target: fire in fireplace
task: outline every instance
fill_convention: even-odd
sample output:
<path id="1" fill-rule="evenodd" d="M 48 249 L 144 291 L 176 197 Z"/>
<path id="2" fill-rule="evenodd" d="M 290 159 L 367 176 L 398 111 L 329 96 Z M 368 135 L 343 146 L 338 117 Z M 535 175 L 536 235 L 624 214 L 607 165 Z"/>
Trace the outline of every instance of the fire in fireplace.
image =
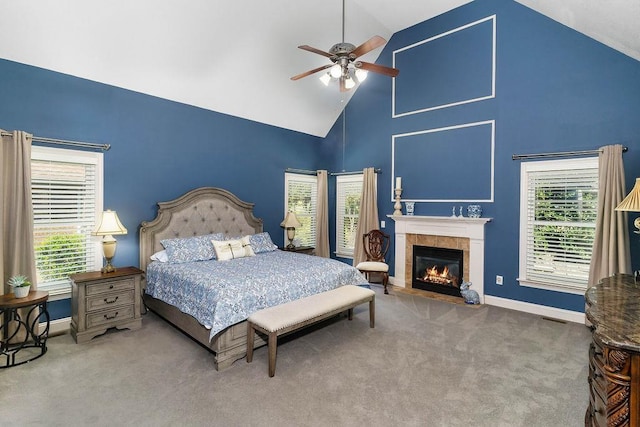
<path id="1" fill-rule="evenodd" d="M 413 245 L 413 264 L 412 287 L 424 290 L 461 297 L 460 290 L 460 285 L 463 280 L 463 250 L 425 246 Z"/>

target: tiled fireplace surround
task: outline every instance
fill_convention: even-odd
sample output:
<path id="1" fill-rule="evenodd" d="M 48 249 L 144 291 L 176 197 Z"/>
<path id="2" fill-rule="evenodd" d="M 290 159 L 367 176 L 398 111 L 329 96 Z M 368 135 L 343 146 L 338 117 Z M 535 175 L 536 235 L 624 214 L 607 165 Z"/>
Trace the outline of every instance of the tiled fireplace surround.
<path id="1" fill-rule="evenodd" d="M 464 266 L 463 277 L 465 281 L 473 282 L 471 288 L 479 294 L 481 303 L 484 303 L 484 227 L 489 218 L 432 217 L 428 216 L 389 216 L 395 223 L 395 275 L 393 284 L 400 287 L 411 288 L 413 264 L 413 245 L 429 246 L 463 250 Z"/>

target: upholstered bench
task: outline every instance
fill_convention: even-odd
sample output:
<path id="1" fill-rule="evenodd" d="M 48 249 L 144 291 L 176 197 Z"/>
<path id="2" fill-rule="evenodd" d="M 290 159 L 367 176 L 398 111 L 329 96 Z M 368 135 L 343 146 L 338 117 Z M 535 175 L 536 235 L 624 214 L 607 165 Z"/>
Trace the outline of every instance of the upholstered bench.
<path id="1" fill-rule="evenodd" d="M 247 362 L 252 363 L 255 331 L 259 331 L 268 335 L 269 376 L 273 377 L 275 373 L 276 359 L 277 337 L 300 329 L 348 310 L 348 317 L 351 321 L 353 314 L 353 307 L 369 301 L 370 328 L 374 328 L 375 318 L 375 291 L 354 285 L 347 285 L 338 288 L 276 306 L 267 308 L 256 312 L 249 316 L 248 320 L 247 347 Z"/>

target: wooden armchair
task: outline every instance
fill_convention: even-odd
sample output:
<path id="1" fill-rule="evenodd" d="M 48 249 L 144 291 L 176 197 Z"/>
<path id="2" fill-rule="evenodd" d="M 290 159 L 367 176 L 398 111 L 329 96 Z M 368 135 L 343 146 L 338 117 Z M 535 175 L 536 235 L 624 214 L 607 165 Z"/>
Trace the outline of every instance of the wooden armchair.
<path id="1" fill-rule="evenodd" d="M 387 288 L 389 277 L 389 267 L 385 260 L 386 255 L 389 248 L 390 240 L 390 236 L 379 230 L 372 230 L 368 233 L 363 235 L 363 242 L 366 255 L 366 261 L 361 262 L 355 267 L 364 274 L 369 282 L 371 274 L 373 274 L 381 276 L 385 294 L 389 294 Z"/>

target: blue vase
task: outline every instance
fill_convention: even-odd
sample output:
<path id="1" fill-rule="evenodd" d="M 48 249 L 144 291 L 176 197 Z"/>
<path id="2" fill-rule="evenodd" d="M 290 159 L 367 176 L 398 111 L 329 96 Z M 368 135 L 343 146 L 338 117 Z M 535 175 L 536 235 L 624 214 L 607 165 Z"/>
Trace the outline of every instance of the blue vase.
<path id="1" fill-rule="evenodd" d="M 482 209 L 480 205 L 476 204 L 471 204 L 473 205 L 469 205 L 467 209 L 469 219 L 470 218 L 480 218 L 482 214 Z"/>

